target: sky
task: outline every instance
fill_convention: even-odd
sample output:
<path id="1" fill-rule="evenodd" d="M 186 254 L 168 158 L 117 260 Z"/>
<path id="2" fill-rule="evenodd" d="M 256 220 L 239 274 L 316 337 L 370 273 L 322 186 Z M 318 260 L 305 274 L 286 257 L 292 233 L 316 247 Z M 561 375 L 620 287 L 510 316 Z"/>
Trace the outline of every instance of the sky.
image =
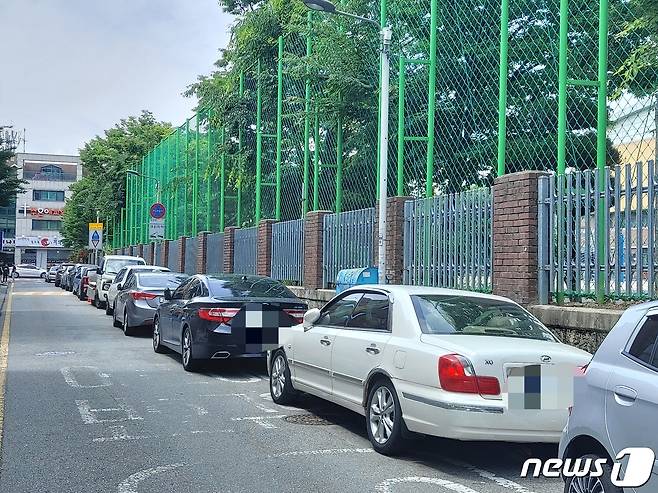
<path id="1" fill-rule="evenodd" d="M 232 17 L 222 11 L 216 0 L 0 0 L 0 30 L 4 52 L 0 81 L 0 125 L 12 125 L 19 130 L 26 129 L 26 152 L 76 155 L 84 143 L 126 117 L 150 110 L 156 118 L 177 125 L 192 114 L 197 99 L 183 97 L 181 92 L 201 74 L 209 74 L 219 56 L 219 50 L 227 45 Z"/>

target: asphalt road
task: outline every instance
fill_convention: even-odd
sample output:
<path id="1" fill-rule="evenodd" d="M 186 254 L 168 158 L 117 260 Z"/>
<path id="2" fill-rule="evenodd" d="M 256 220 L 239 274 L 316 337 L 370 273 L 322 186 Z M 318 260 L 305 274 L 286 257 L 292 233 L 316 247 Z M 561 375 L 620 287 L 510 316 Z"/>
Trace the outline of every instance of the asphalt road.
<path id="1" fill-rule="evenodd" d="M 522 462 L 532 455 L 546 458 L 556 454 L 556 447 L 493 443 L 468 443 L 424 437 L 411 442 L 405 455 L 393 459 L 372 452 L 361 416 L 308 396 L 295 407 L 277 406 L 270 400 L 264 362 L 218 362 L 197 375 L 183 372 L 178 355 L 159 355 L 152 352 L 150 334 L 128 338 L 112 326 L 110 317 L 49 283 L 18 279 L 11 295 L 10 337 L 0 477 L 1 493 L 38 492 L 360 492 L 558 493 L 564 488 L 559 480 L 519 479 Z"/>

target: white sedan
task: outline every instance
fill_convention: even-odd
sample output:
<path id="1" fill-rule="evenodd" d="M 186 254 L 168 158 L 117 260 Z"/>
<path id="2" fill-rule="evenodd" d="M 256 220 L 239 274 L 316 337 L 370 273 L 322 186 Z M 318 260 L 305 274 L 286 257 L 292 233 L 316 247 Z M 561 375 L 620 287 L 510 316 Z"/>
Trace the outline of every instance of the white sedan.
<path id="1" fill-rule="evenodd" d="M 375 451 L 386 454 L 397 453 L 409 431 L 454 439 L 558 443 L 573 397 L 573 374 L 591 360 L 591 354 L 562 343 L 532 315 L 511 300 L 491 295 L 437 288 L 387 285 L 354 287 L 336 296 L 322 310 L 311 309 L 305 315 L 303 324 L 279 330 L 279 349 L 268 353 L 271 397 L 278 404 L 289 404 L 300 390 L 326 399 L 365 416 L 368 434 Z"/>
<path id="2" fill-rule="evenodd" d="M 16 270 L 13 274 L 13 278 L 45 278 L 47 274 L 47 270 L 39 268 L 35 265 L 31 264 L 20 264 L 16 266 Z"/>

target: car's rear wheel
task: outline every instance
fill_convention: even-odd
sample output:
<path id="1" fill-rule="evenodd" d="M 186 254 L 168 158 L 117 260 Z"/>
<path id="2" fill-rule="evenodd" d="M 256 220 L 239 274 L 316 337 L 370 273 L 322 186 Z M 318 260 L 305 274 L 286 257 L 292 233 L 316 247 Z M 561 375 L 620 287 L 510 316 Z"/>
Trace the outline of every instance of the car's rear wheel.
<path id="1" fill-rule="evenodd" d="M 159 321 L 156 316 L 154 320 L 153 335 L 153 346 L 154 352 L 159 353 L 165 353 L 166 349 L 161 343 L 161 337 L 160 330 Z"/>
<path id="2" fill-rule="evenodd" d="M 574 477 L 566 478 L 564 493 L 623 493 L 623 490 L 612 484 L 611 477 L 612 468 L 607 462 L 603 467 L 603 475 L 597 478 L 590 475 L 581 477 Z M 579 458 L 582 462 L 590 458 L 593 463 L 602 457 L 593 454 L 588 454 Z"/>
<path id="3" fill-rule="evenodd" d="M 98 307 L 98 298 L 97 293 L 96 293 L 93 298 L 91 303 L 93 307 Z"/>
<path id="4" fill-rule="evenodd" d="M 270 370 L 270 393 L 273 401 L 278 404 L 283 405 L 290 404 L 295 398 L 297 394 L 292 384 L 290 372 L 286 356 L 284 351 L 280 350 L 273 354 Z"/>
<path id="5" fill-rule="evenodd" d="M 41 279 L 46 279 L 46 273 L 41 273 L 40 275 Z"/>
<path id="6" fill-rule="evenodd" d="M 106 302 L 105 307 L 105 314 L 108 315 L 112 315 L 113 313 L 113 308 L 111 307 L 110 306 L 109 302 Z"/>
<path id="7" fill-rule="evenodd" d="M 105 308 L 105 307 L 107 303 L 105 300 L 105 302 L 98 298 L 98 294 L 96 293 L 97 300 L 96 303 L 96 308 L 101 309 Z"/>
<path id="8" fill-rule="evenodd" d="M 122 328 L 125 336 L 133 336 L 135 332 L 135 328 L 129 325 L 129 319 L 126 311 L 124 309 Z"/>
<path id="9" fill-rule="evenodd" d="M 193 355 L 191 330 L 187 326 L 183 332 L 181 340 L 181 351 L 182 363 L 184 370 L 191 372 L 197 371 L 200 365 L 199 360 L 195 359 Z"/>
<path id="10" fill-rule="evenodd" d="M 86 296 L 83 292 L 81 289 L 78 295 L 78 299 L 79 297 L 80 301 L 86 301 L 87 297 Z"/>
<path id="11" fill-rule="evenodd" d="M 372 386 L 367 400 L 366 417 L 368 436 L 376 452 L 386 455 L 394 455 L 401 450 L 403 443 L 402 429 L 403 425 L 401 409 L 397 395 L 392 383 L 387 378 L 378 381 Z"/>

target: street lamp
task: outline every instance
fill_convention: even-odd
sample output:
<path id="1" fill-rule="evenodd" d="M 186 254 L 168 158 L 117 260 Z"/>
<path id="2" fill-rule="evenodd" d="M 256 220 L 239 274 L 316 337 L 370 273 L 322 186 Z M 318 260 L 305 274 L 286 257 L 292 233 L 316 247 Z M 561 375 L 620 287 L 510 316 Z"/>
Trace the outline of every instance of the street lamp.
<path id="1" fill-rule="evenodd" d="M 161 191 L 160 182 L 157 178 L 146 175 L 138 172 L 134 170 L 126 170 L 126 174 L 144 178 L 145 179 L 153 180 L 155 182 L 156 192 L 156 199 L 159 203 L 161 199 L 160 192 Z"/>
<path id="2" fill-rule="evenodd" d="M 353 18 L 375 26 L 380 32 L 380 40 L 381 44 L 380 55 L 381 78 L 380 83 L 380 94 L 379 117 L 380 122 L 379 135 L 379 178 L 378 233 L 378 275 L 380 284 L 386 284 L 386 229 L 387 195 L 388 149 L 389 90 L 390 82 L 390 49 L 392 34 L 392 29 L 388 26 L 381 27 L 377 22 L 371 19 L 338 10 L 330 0 L 303 0 L 304 4 L 310 9 L 317 11 Z"/>

